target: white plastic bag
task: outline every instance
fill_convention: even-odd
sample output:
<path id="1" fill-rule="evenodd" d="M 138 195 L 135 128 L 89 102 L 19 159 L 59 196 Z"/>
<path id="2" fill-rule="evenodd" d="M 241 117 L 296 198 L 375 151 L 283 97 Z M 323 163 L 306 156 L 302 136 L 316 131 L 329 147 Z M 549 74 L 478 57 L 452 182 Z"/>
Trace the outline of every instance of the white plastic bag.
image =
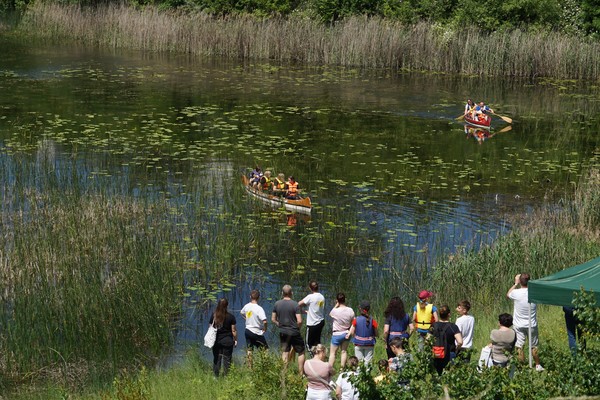
<path id="1" fill-rule="evenodd" d="M 491 354 L 491 347 L 487 346 L 486 346 L 482 348 L 478 363 L 478 369 L 481 370 L 485 367 L 492 367 L 493 365 Z"/>
<path id="2" fill-rule="evenodd" d="M 204 337 L 204 345 L 208 348 L 212 348 L 214 345 L 216 341 L 217 333 L 217 328 L 214 327 L 214 321 L 208 328 L 208 329 Z"/>

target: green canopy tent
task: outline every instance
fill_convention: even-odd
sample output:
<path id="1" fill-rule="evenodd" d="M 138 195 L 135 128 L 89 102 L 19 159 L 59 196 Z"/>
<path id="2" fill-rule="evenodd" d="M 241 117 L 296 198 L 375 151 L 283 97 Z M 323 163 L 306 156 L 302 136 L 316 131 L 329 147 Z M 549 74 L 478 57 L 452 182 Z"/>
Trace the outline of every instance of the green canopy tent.
<path id="1" fill-rule="evenodd" d="M 596 299 L 596 304 L 600 306 L 600 256 L 585 263 L 569 268 L 563 270 L 556 273 L 536 280 L 532 280 L 528 282 L 528 300 L 530 304 L 530 314 L 531 312 L 531 303 L 540 304 L 545 304 L 561 306 L 572 306 L 573 293 L 578 291 L 582 288 L 586 291 L 593 291 Z M 529 365 L 532 366 L 531 330 L 530 326 L 529 333 Z"/>
<path id="2" fill-rule="evenodd" d="M 586 291 L 593 291 L 596 299 L 596 304 L 600 305 L 600 256 L 585 263 L 563 270 L 551 275 L 535 280 L 528 281 L 528 298 L 530 303 L 555 305 L 560 306 L 572 306 L 573 293 L 579 291 L 582 287 Z"/>

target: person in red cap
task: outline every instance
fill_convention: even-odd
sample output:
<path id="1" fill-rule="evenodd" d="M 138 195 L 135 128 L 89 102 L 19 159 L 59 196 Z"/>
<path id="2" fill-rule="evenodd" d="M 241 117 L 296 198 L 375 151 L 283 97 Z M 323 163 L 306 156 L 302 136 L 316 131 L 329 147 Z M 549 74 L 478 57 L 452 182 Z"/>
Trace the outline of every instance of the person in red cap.
<path id="1" fill-rule="evenodd" d="M 419 341 L 419 348 L 423 348 L 423 343 L 425 339 L 430 332 L 430 329 L 433 323 L 439 321 L 437 309 L 434 305 L 428 302 L 433 295 L 434 294 L 426 290 L 422 290 L 418 295 L 419 301 L 413 308 L 413 320 L 416 330 L 419 335 L 418 337 Z"/>

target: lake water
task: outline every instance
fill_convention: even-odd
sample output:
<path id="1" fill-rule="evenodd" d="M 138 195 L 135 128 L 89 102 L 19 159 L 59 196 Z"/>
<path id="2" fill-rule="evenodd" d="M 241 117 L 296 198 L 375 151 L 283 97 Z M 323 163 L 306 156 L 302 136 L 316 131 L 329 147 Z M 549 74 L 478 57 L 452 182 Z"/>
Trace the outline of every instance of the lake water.
<path id="1" fill-rule="evenodd" d="M 347 69 L 271 65 L 266 62 L 241 63 L 229 60 L 195 60 L 186 56 L 114 52 L 74 47 L 37 47 L 0 39 L 0 154 L 4 186 L 18 181 L 37 188 L 42 187 L 35 171 L 50 160 L 58 186 L 70 189 L 152 199 L 167 197 L 180 212 L 172 223 L 185 223 L 201 214 L 208 230 L 192 233 L 188 241 L 205 244 L 191 256 L 218 264 L 223 245 L 235 246 L 242 225 L 252 225 L 255 245 L 236 251 L 235 268 L 199 276 L 191 273 L 176 334 L 178 345 L 197 344 L 204 331 L 212 299 L 226 295 L 236 316 L 254 287 L 261 288 L 268 316 L 284 282 L 292 283 L 300 300 L 310 279 L 318 279 L 331 308 L 336 291 L 346 291 L 353 306 L 365 297 L 383 301 L 391 294 L 399 294 L 410 303 L 420 279 L 437 260 L 461 248 L 476 248 L 511 229 L 506 215 L 525 212 L 539 205 L 553 205 L 578 182 L 583 171 L 599 157 L 600 89 L 589 83 L 517 80 Z M 295 177 L 316 206 L 309 217 L 271 209 L 244 194 L 239 172 L 256 165 Z M 511 130 L 500 118 L 494 118 L 490 132 L 469 131 L 454 118 L 461 115 L 466 97 L 485 101 L 499 113 L 515 120 Z M 3 211 L 11 208 L 11 198 L 2 196 Z"/>

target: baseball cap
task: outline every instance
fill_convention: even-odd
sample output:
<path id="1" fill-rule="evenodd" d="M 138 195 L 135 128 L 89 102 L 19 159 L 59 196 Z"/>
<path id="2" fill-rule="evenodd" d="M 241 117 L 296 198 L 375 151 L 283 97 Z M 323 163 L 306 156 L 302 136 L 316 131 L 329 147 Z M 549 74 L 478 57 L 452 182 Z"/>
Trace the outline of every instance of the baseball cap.
<path id="1" fill-rule="evenodd" d="M 433 296 L 433 293 L 429 291 L 425 290 L 423 290 L 419 293 L 418 297 L 421 301 L 422 300 L 429 298 Z"/>

